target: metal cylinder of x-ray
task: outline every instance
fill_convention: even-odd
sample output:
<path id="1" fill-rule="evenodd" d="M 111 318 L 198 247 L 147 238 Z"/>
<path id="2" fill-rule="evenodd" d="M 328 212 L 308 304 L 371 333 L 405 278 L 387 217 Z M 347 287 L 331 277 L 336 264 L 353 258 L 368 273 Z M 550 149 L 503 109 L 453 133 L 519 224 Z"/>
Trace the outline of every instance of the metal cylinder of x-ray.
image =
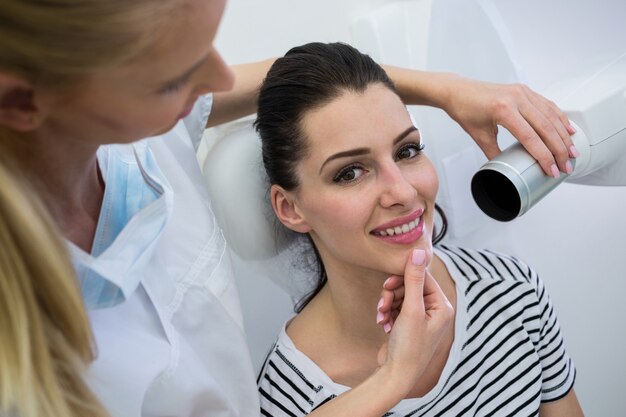
<path id="1" fill-rule="evenodd" d="M 539 164 L 523 147 L 520 143 L 515 143 L 495 158 L 483 165 L 472 178 L 471 187 L 472 194 L 476 203 L 483 212 L 496 220 L 503 221 L 510 221 L 522 215 L 570 176 L 562 172 L 559 178 L 547 176 Z M 578 130 L 572 139 L 581 154 L 579 158 L 571 160 L 574 175 L 585 166 L 589 159 L 590 147 L 585 134 L 576 124 L 572 122 L 573 127 Z"/>

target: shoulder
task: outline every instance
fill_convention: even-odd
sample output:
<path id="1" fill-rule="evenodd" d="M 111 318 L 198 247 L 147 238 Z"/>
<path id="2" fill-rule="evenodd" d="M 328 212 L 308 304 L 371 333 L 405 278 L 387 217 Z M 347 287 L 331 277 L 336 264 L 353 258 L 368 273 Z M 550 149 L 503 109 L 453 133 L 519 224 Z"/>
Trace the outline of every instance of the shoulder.
<path id="1" fill-rule="evenodd" d="M 315 383 L 302 367 L 297 356 L 291 348 L 281 343 L 281 335 L 269 353 L 258 377 L 257 382 L 260 398 L 262 415 L 280 416 L 285 415 L 304 415 L 310 413 L 314 407 L 316 398 L 323 387 Z"/>
<path id="2" fill-rule="evenodd" d="M 514 256 L 504 254 L 488 249 L 479 250 L 440 245 L 437 252 L 446 264 L 451 275 L 462 291 L 466 309 L 472 320 L 481 320 L 487 317 L 494 318 L 499 315 L 516 315 L 523 310 L 525 316 L 534 316 L 541 300 L 546 297 L 545 289 L 536 272 L 525 262 Z"/>
<path id="3" fill-rule="evenodd" d="M 436 250 L 448 267 L 453 266 L 456 271 L 470 281 L 474 281 L 479 279 L 486 280 L 508 280 L 532 283 L 537 275 L 529 265 L 520 259 L 514 256 L 505 254 L 489 249 L 483 249 L 479 250 L 445 245 L 437 245 Z"/>

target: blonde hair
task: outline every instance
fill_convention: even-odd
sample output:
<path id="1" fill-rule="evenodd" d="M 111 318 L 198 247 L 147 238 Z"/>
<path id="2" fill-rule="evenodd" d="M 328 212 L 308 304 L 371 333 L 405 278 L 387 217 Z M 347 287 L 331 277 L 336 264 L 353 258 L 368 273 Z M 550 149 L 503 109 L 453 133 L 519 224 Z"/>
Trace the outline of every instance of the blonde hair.
<path id="1" fill-rule="evenodd" d="M 27 417 L 63 417 L 106 416 L 105 412 L 87 386 L 82 376 L 86 366 L 94 357 L 90 326 L 66 248 L 44 207 L 26 181 L 16 177 L 0 154 L 0 415 Z"/>
<path id="2" fill-rule="evenodd" d="M 54 86 L 74 80 L 99 69 L 118 65 L 131 60 L 150 48 L 164 33 L 163 29 L 182 0 L 49 0 L 45 1 L 27 0 L 0 0 L 0 69 L 16 75 L 21 75 L 33 83 L 46 86 Z"/>

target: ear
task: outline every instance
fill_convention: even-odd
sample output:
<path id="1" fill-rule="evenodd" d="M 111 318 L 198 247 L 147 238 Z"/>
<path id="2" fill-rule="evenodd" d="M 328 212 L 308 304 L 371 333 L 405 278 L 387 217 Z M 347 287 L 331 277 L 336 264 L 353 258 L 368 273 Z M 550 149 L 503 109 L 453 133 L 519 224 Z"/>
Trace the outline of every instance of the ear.
<path id="1" fill-rule="evenodd" d="M 283 225 L 290 229 L 300 233 L 308 233 L 311 229 L 303 215 L 299 209 L 292 193 L 286 191 L 281 187 L 277 185 L 272 185 L 270 192 L 271 203 L 275 213 Z"/>
<path id="2" fill-rule="evenodd" d="M 0 126 L 8 127 L 9 129 L 22 132 L 31 131 L 38 127 L 44 119 L 44 114 L 35 102 L 35 96 L 34 89 L 31 83 L 19 77 L 10 74 L 0 73 Z"/>

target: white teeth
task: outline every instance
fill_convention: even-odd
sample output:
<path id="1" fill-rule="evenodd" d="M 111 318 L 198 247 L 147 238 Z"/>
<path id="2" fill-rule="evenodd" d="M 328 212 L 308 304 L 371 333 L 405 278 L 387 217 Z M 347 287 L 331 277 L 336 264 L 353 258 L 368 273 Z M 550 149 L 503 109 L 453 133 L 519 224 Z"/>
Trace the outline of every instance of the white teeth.
<path id="1" fill-rule="evenodd" d="M 414 229 L 418 225 L 421 218 L 418 218 L 410 222 L 393 228 L 388 228 L 374 233 L 380 236 L 392 236 L 401 234 L 406 233 Z"/>

